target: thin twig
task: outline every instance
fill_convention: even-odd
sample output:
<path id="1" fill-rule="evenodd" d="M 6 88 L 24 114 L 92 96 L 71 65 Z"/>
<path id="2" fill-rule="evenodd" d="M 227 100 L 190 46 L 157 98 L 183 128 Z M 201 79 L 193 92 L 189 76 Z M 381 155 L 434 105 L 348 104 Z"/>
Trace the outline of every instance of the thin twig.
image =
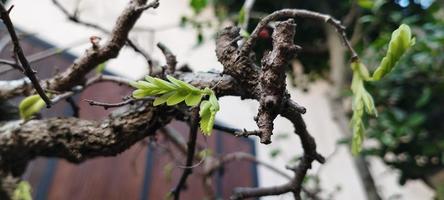
<path id="1" fill-rule="evenodd" d="M 75 43 L 73 44 L 68 46 L 64 48 L 58 48 L 56 47 L 41 51 L 34 54 L 28 56 L 28 60 L 30 64 L 37 62 L 62 53 L 82 43 Z M 0 71 L 0 74 L 2 74 L 10 71 L 15 69 L 21 72 L 23 72 L 23 67 L 14 61 L 4 59 L 0 59 L 0 64 L 11 66 L 11 68 Z"/>
<path id="2" fill-rule="evenodd" d="M 79 117 L 79 112 L 80 108 L 79 107 L 75 101 L 72 97 L 68 97 L 67 99 L 66 97 L 66 100 L 71 107 L 73 112 L 73 117 Z"/>
<path id="3" fill-rule="evenodd" d="M 358 55 L 353 48 L 346 36 L 345 27 L 341 24 L 342 23 L 329 15 L 319 13 L 311 11 L 299 9 L 284 9 L 275 12 L 263 18 L 258 24 L 248 39 L 240 49 L 240 56 L 248 57 L 248 54 L 258 38 L 260 31 L 270 22 L 287 18 L 291 18 L 300 17 L 309 19 L 313 19 L 322 21 L 331 25 L 336 29 L 343 41 L 345 45 L 352 54 L 352 60 L 359 59 Z"/>
<path id="4" fill-rule="evenodd" d="M 23 71 L 26 76 L 30 79 L 36 91 L 40 96 L 46 104 L 48 108 L 51 107 L 51 101 L 44 91 L 41 85 L 39 80 L 36 76 L 36 72 L 32 69 L 29 63 L 24 54 L 17 35 L 13 24 L 9 16 L 10 9 L 7 10 L 4 6 L 4 4 L 0 2 L 0 8 L 1 18 L 6 27 L 8 31 L 14 46 L 14 51 L 23 68 Z"/>
<path id="5" fill-rule="evenodd" d="M 199 123 L 199 109 L 200 108 L 196 107 L 192 109 L 192 117 L 190 126 L 189 139 L 187 146 L 188 146 L 187 150 L 187 154 L 186 167 L 188 168 L 185 168 L 181 177 L 178 183 L 175 188 L 171 192 L 174 197 L 175 200 L 179 200 L 181 191 L 185 185 L 187 179 L 190 174 L 192 174 L 192 170 L 191 166 L 193 165 L 193 161 L 194 159 L 196 142 Z"/>
<path id="6" fill-rule="evenodd" d="M 159 42 L 157 45 L 160 50 L 161 50 L 165 57 L 167 65 L 166 72 L 166 74 L 173 74 L 175 71 L 177 63 L 176 56 L 172 53 L 170 49 L 165 46 L 164 44 Z M 150 69 L 150 75 L 152 75 L 152 69 Z"/>
<path id="7" fill-rule="evenodd" d="M 83 101 L 85 101 L 89 103 L 89 105 L 94 106 L 98 106 L 102 107 L 106 110 L 110 108 L 121 107 L 130 104 L 132 104 L 137 101 L 144 100 L 148 100 L 146 99 L 136 99 L 130 98 L 128 99 L 120 102 L 114 103 L 110 103 L 100 102 L 92 100 L 87 99 L 83 99 Z M 150 99 L 152 99 L 151 97 Z"/>
<path id="8" fill-rule="evenodd" d="M 142 11 L 150 8 L 157 8 L 159 5 L 159 0 L 153 0 L 152 2 L 148 3 L 145 5 L 137 8 L 138 11 Z"/>

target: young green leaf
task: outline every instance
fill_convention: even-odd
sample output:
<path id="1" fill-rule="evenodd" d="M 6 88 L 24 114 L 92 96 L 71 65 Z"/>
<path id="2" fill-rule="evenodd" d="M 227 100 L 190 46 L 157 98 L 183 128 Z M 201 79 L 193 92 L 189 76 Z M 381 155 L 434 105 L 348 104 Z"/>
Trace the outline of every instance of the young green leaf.
<path id="1" fill-rule="evenodd" d="M 410 47 L 414 45 L 415 41 L 412 37 L 410 28 L 408 25 L 402 24 L 399 28 L 392 33 L 391 39 L 389 43 L 389 47 L 386 56 L 382 60 L 379 66 L 373 74 L 373 80 L 379 80 L 387 74 L 392 71 L 394 67 L 400 58 Z"/>
<path id="2" fill-rule="evenodd" d="M 364 137 L 365 128 L 363 124 L 362 119 L 364 112 L 364 102 L 358 97 L 357 99 L 355 96 L 353 103 L 353 115 L 351 121 L 351 125 L 353 130 L 352 147 L 352 154 L 355 155 L 359 154 L 362 148 L 362 144 Z"/>
<path id="3" fill-rule="evenodd" d="M 353 77 L 352 81 L 351 88 L 353 95 L 353 115 L 351 121 L 351 125 L 353 130 L 352 147 L 352 151 L 353 155 L 357 155 L 360 152 L 365 133 L 365 129 L 362 120 L 363 114 L 364 116 L 364 111 L 371 115 L 377 116 L 377 113 L 372 96 L 366 91 L 364 84 L 364 80 L 370 80 L 367 69 L 363 64 L 358 61 L 354 61 L 351 66 L 353 73 Z"/>
<path id="4" fill-rule="evenodd" d="M 352 148 L 352 152 L 354 155 L 358 154 L 361 150 L 362 143 L 364 139 L 365 131 L 364 122 L 363 124 L 362 118 L 365 112 L 371 115 L 377 116 L 377 113 L 372 96 L 367 91 L 364 85 L 364 81 L 375 81 L 379 80 L 387 74 L 392 71 L 394 67 L 400 58 L 410 47 L 414 45 L 414 39 L 411 34 L 410 28 L 403 23 L 398 29 L 393 32 L 389 43 L 389 47 L 386 55 L 381 62 L 380 66 L 376 70 L 371 78 L 366 67 L 358 60 L 352 62 L 351 66 L 353 73 L 351 88 L 353 95 L 353 115 L 351 121 L 351 125 L 353 129 Z"/>
<path id="5" fill-rule="evenodd" d="M 219 105 L 217 98 L 213 91 L 211 91 L 211 95 L 209 97 L 209 101 L 211 104 L 211 106 L 212 110 L 216 112 L 219 111 L 220 108 Z"/>
<path id="6" fill-rule="evenodd" d="M 352 71 L 358 73 L 361 79 L 365 80 L 369 80 L 370 79 L 370 75 L 366 66 L 362 63 L 358 61 L 355 61 L 351 63 L 351 65 Z"/>
<path id="7" fill-rule="evenodd" d="M 162 104 L 166 102 L 170 96 L 174 95 L 177 92 L 175 91 L 171 91 L 173 92 L 166 93 L 162 95 L 161 96 L 156 98 L 153 103 L 154 106 L 157 106 Z"/>
<path id="8" fill-rule="evenodd" d="M 37 113 L 46 105 L 39 95 L 31 95 L 22 100 L 20 104 L 19 105 L 19 109 L 20 115 L 22 119 L 26 120 L 30 119 L 33 115 Z"/>
<path id="9" fill-rule="evenodd" d="M 183 101 L 184 101 L 188 94 L 186 92 L 180 91 L 178 91 L 176 92 L 167 99 L 167 105 L 170 106 L 175 105 Z"/>
<path id="10" fill-rule="evenodd" d="M 193 9 L 195 13 L 199 13 L 207 6 L 208 0 L 190 0 L 190 5 L 192 9 Z"/>
<path id="11" fill-rule="evenodd" d="M 15 200 L 32 200 L 31 189 L 31 188 L 30 184 L 26 181 L 20 181 L 15 190 L 14 191 L 12 199 Z"/>
<path id="12" fill-rule="evenodd" d="M 134 88 L 138 88 L 132 94 L 134 98 L 143 98 L 149 96 L 154 96 L 161 95 L 154 99 L 153 105 L 156 106 L 166 103 L 169 107 L 185 101 L 186 106 L 197 106 L 201 101 L 200 110 L 200 127 L 203 133 L 207 135 L 211 134 L 215 119 L 216 114 L 220 109 L 218 101 L 214 91 L 209 88 L 206 88 L 202 90 L 195 87 L 183 81 L 177 79 L 171 76 L 167 76 L 168 81 L 167 81 L 149 76 L 145 77 L 146 81 L 139 81 L 130 83 Z M 209 96 L 209 100 L 202 101 L 203 96 Z"/>
<path id="13" fill-rule="evenodd" d="M 370 9 L 372 8 L 374 4 L 374 0 L 358 0 L 357 2 L 359 6 L 365 9 Z"/>
<path id="14" fill-rule="evenodd" d="M 246 8 L 242 7 L 239 12 L 238 17 L 238 24 L 244 24 L 246 19 L 246 14 L 245 9 Z"/>
<path id="15" fill-rule="evenodd" d="M 104 62 L 100 64 L 96 67 L 96 73 L 98 74 L 102 74 L 104 71 L 106 67 L 106 62 Z"/>
<path id="16" fill-rule="evenodd" d="M 206 149 L 201 150 L 198 154 L 199 158 L 203 159 L 207 157 L 212 155 L 213 153 L 211 149 L 206 148 Z"/>
<path id="17" fill-rule="evenodd" d="M 189 93 L 187 97 L 185 98 L 185 102 L 187 106 L 194 106 L 198 105 L 201 100 L 203 96 L 202 93 L 198 93 L 192 92 L 193 93 Z"/>
<path id="18" fill-rule="evenodd" d="M 169 75 L 168 74 L 167 79 L 178 87 L 191 92 L 202 92 L 199 89 L 183 81 L 177 79 Z"/>
<path id="19" fill-rule="evenodd" d="M 212 104 L 208 101 L 202 101 L 199 114 L 200 114 L 201 119 L 200 122 L 200 128 L 204 135 L 211 135 L 211 131 L 212 131 L 215 119 L 215 115 L 217 111 L 216 111 L 212 108 Z"/>
<path id="20" fill-rule="evenodd" d="M 140 99 L 148 96 L 152 96 L 153 95 L 150 91 L 141 89 L 138 89 L 132 92 L 132 96 L 137 99 Z"/>
<path id="21" fill-rule="evenodd" d="M 152 84 L 156 86 L 160 89 L 165 90 L 173 90 L 177 89 L 177 86 L 166 81 L 158 78 L 154 78 L 150 76 L 147 76 L 144 78 Z"/>

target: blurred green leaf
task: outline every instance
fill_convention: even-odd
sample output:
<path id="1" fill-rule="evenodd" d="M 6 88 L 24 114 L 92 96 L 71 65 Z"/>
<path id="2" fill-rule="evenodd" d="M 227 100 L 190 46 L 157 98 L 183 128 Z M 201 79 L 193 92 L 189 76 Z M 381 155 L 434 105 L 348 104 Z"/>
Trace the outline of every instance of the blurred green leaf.
<path id="1" fill-rule="evenodd" d="M 245 9 L 246 8 L 242 7 L 239 12 L 238 17 L 238 24 L 242 24 L 241 25 L 245 23 L 246 17 Z"/>
<path id="2" fill-rule="evenodd" d="M 15 200 L 32 200 L 31 190 L 32 190 L 31 186 L 30 185 L 27 181 L 20 181 L 17 186 L 17 187 L 14 191 L 14 193 L 12 199 Z"/>
<path id="3" fill-rule="evenodd" d="M 102 74 L 104 71 L 106 67 L 106 62 L 104 62 L 100 64 L 96 67 L 96 73 L 98 74 Z"/>
<path id="4" fill-rule="evenodd" d="M 358 0 L 357 2 L 360 7 L 367 9 L 371 9 L 373 6 L 375 2 L 373 1 L 375 0 Z"/>
<path id="5" fill-rule="evenodd" d="M 33 115 L 39 112 L 40 112 L 41 109 L 45 107 L 46 104 L 45 103 L 42 98 L 38 95 L 31 95 L 22 100 L 19 105 L 19 109 L 20 115 L 22 119 L 26 120 L 30 119 Z"/>
<path id="6" fill-rule="evenodd" d="M 199 13 L 207 6 L 208 2 L 208 0 L 190 0 L 190 5 L 193 10 L 195 13 Z"/>
<path id="7" fill-rule="evenodd" d="M 427 104 L 430 100 L 432 94 L 432 90 L 428 87 L 427 87 L 425 88 L 424 88 L 420 97 L 416 102 L 416 105 L 414 105 L 418 108 L 423 106 Z"/>
<path id="8" fill-rule="evenodd" d="M 211 156 L 213 153 L 211 149 L 207 148 L 202 150 L 198 153 L 199 158 L 203 159 L 207 157 L 207 156 Z"/>
<path id="9" fill-rule="evenodd" d="M 270 152 L 270 156 L 271 158 L 275 158 L 281 153 L 281 149 L 277 148 L 276 149 L 272 149 Z"/>
<path id="10" fill-rule="evenodd" d="M 163 169 L 163 173 L 167 182 L 171 182 L 172 180 L 172 175 L 174 168 L 174 164 L 170 162 L 168 163 L 165 165 L 164 165 Z"/>

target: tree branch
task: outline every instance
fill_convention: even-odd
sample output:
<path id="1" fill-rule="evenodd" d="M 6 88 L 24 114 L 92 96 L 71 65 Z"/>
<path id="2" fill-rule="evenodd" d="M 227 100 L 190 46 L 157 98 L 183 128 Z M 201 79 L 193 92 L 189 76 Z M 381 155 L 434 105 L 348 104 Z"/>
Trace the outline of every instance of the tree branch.
<path id="1" fill-rule="evenodd" d="M 254 45 L 259 36 L 259 32 L 270 22 L 282 19 L 291 18 L 301 17 L 302 18 L 318 20 L 328 24 L 334 27 L 340 35 L 345 45 L 352 54 L 352 60 L 359 58 L 357 54 L 351 45 L 346 35 L 345 28 L 339 21 L 329 15 L 319 13 L 307 10 L 295 9 L 281 9 L 283 10 L 276 11 L 269 15 L 263 18 L 258 24 L 248 39 L 244 44 L 240 50 L 240 56 L 247 57 L 249 52 L 251 52 L 251 49 Z"/>
<path id="2" fill-rule="evenodd" d="M 11 11 L 12 7 L 8 10 L 4 7 L 4 4 L 0 2 L 0 16 L 8 31 L 14 46 L 14 51 L 18 58 L 23 68 L 22 70 L 25 75 L 30 79 L 36 91 L 45 102 L 48 108 L 51 106 L 51 101 L 45 92 L 40 84 L 40 82 L 36 75 L 36 73 L 31 67 L 23 52 L 23 50 L 21 46 L 13 24 L 9 16 L 9 12 Z"/>
<path id="3" fill-rule="evenodd" d="M 61 91 L 65 91 L 76 85 L 81 85 L 86 74 L 100 64 L 112 58 L 116 58 L 120 50 L 124 45 L 128 37 L 128 33 L 133 27 L 143 10 L 137 10 L 137 8 L 146 4 L 147 0 L 137 0 L 133 1 L 130 1 L 128 5 L 119 17 L 114 28 L 111 32 L 111 37 L 108 42 L 105 43 L 103 47 L 94 48 L 94 47 L 87 50 L 86 54 L 81 57 L 63 73 L 58 75 L 49 81 L 48 87 L 53 90 Z"/>
<path id="4" fill-rule="evenodd" d="M 88 159 L 100 156 L 113 156 L 127 149 L 132 145 L 147 136 L 152 134 L 160 127 L 168 123 L 175 116 L 173 108 L 164 108 L 148 106 L 145 104 L 139 103 L 114 112 L 110 118 L 101 123 L 74 118 L 53 118 L 41 120 L 32 120 L 24 124 L 19 121 L 9 122 L 0 127 L 0 153 L 1 157 L 0 164 L 0 169 L 13 172 L 14 175 L 20 175 L 24 170 L 27 162 L 38 156 L 42 156 L 64 158 L 71 162 L 78 163 Z"/>
<path id="5" fill-rule="evenodd" d="M 92 23 L 81 20 L 77 15 L 79 13 L 75 12 L 72 15 L 59 1 L 55 0 L 52 0 L 53 4 L 62 12 L 66 15 L 69 20 L 75 23 L 88 27 L 96 29 L 106 34 L 110 34 L 112 33 L 108 30 L 97 24 Z M 151 70 L 152 68 L 152 60 L 149 54 L 145 52 L 142 48 L 138 47 L 131 39 L 127 38 L 126 41 L 128 46 L 130 47 L 136 52 L 143 56 L 146 60 L 150 68 Z M 143 11 L 150 8 L 156 8 L 160 5 L 158 0 L 154 0 L 154 1 L 143 6 L 136 8 L 136 10 L 141 11 Z M 144 8 L 145 9 L 140 9 L 140 8 Z"/>
<path id="6" fill-rule="evenodd" d="M 157 45 L 160 50 L 161 50 L 165 57 L 167 65 L 166 72 L 167 74 L 171 74 L 175 72 L 177 63 L 176 57 L 164 44 L 160 43 L 157 44 Z"/>

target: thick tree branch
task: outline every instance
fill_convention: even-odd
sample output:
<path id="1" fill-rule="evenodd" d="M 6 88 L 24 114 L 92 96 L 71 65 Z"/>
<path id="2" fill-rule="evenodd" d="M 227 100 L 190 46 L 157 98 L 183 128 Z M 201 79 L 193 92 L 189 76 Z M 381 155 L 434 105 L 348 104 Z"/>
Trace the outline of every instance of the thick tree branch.
<path id="1" fill-rule="evenodd" d="M 69 67 L 66 71 L 50 80 L 48 87 L 53 90 L 61 91 L 65 91 L 76 85 L 81 85 L 84 81 L 85 75 L 98 65 L 112 58 L 116 58 L 120 50 L 124 45 L 128 37 L 128 34 L 144 10 L 138 10 L 137 8 L 146 4 L 147 0 L 136 0 L 134 1 L 130 1 L 128 5 L 119 17 L 114 28 L 111 32 L 111 37 L 108 42 L 105 43 L 103 47 L 94 48 L 94 46 L 87 50 L 86 54 L 75 61 L 73 65 Z"/>
<path id="2" fill-rule="evenodd" d="M 124 45 L 130 31 L 143 11 L 137 8 L 147 5 L 147 0 L 136 0 L 130 2 L 118 18 L 115 27 L 111 32 L 110 39 L 102 46 L 97 46 L 97 44 L 93 44 L 93 47 L 87 50 L 85 54 L 79 58 L 65 71 L 48 80 L 43 81 L 46 85 L 46 89 L 59 92 L 71 90 L 73 87 L 84 84 L 86 80 L 86 75 L 98 65 L 112 58 L 116 58 L 120 50 Z M 12 97 L 25 94 L 25 95 L 29 94 L 32 89 L 28 84 L 25 83 L 21 84 L 16 84 L 15 87 L 4 89 L 0 87 L 0 99 L 8 99 Z"/>
<path id="3" fill-rule="evenodd" d="M 0 169 L 13 172 L 14 176 L 22 174 L 27 162 L 38 156 L 55 157 L 64 158 L 71 162 L 78 163 L 88 159 L 100 156 L 114 156 L 127 149 L 134 144 L 148 135 L 153 134 L 155 130 L 168 123 L 175 116 L 173 108 L 157 107 L 147 106 L 147 103 L 143 104 L 139 103 L 117 111 L 108 119 L 101 123 L 97 122 L 73 118 L 53 118 L 41 120 L 32 120 L 23 124 L 19 121 L 13 122 L 9 122 L 0 128 L 0 153 L 1 157 L 0 164 Z"/>
<path id="4" fill-rule="evenodd" d="M 289 62 L 295 55 L 296 51 L 301 48 L 293 43 L 296 25 L 292 18 L 290 20 L 278 23 L 273 34 L 273 49 L 264 56 L 262 60 L 262 68 L 260 76 L 260 83 L 261 95 L 259 101 L 260 105 L 258 113 L 256 117 L 260 133 L 261 142 L 266 144 L 271 142 L 271 137 L 273 129 L 273 122 L 281 110 L 286 88 L 286 82 L 285 69 Z"/>

